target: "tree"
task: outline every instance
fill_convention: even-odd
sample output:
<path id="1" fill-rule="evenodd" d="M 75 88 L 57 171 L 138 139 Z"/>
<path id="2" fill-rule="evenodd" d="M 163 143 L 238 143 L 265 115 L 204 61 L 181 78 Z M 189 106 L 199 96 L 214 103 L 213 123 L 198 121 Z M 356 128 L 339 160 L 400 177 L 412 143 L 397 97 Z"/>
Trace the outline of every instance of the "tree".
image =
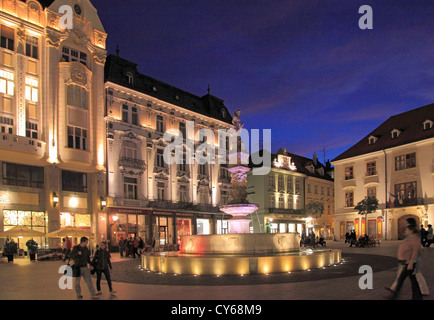
<path id="1" fill-rule="evenodd" d="M 373 197 L 367 197 L 361 201 L 355 206 L 355 210 L 358 211 L 358 214 L 363 215 L 365 215 L 365 233 L 367 233 L 367 215 L 376 212 L 376 211 L 378 207 L 378 199 L 377 199 Z"/>
<path id="2" fill-rule="evenodd" d="M 305 208 L 307 213 L 313 217 L 317 218 L 321 216 L 324 212 L 324 205 L 322 202 L 318 201 L 310 201 L 306 206 Z"/>

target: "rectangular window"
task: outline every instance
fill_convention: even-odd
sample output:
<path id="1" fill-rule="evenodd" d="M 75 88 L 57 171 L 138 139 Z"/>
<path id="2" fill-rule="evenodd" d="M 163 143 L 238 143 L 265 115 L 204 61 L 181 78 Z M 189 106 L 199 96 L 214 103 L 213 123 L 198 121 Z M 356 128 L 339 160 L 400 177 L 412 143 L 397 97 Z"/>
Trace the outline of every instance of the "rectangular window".
<path id="1" fill-rule="evenodd" d="M 366 165 L 366 175 L 369 176 L 375 175 L 377 174 L 376 171 L 376 162 L 368 162 Z"/>
<path id="2" fill-rule="evenodd" d="M 134 125 L 138 125 L 138 116 L 137 109 L 136 107 L 132 107 L 131 118 L 131 123 Z"/>
<path id="3" fill-rule="evenodd" d="M 14 120 L 11 118 L 0 116 L 0 129 L 1 133 L 4 133 L 13 134 Z"/>
<path id="4" fill-rule="evenodd" d="M 6 26 L 2 25 L 1 28 L 1 38 L 0 45 L 3 49 L 4 48 L 14 51 L 14 43 L 15 33 L 14 29 L 10 28 Z"/>
<path id="5" fill-rule="evenodd" d="M 374 187 L 372 188 L 367 188 L 367 197 L 370 198 L 376 199 L 376 188 Z"/>
<path id="6" fill-rule="evenodd" d="M 0 70 L 0 93 L 8 94 L 9 95 L 13 96 L 14 94 L 14 73 L 2 70 Z"/>
<path id="7" fill-rule="evenodd" d="M 127 199 L 137 199 L 137 180 L 136 178 L 124 177 L 124 197 Z"/>
<path id="8" fill-rule="evenodd" d="M 62 50 L 62 60 L 65 62 L 73 62 L 71 61 L 79 62 L 86 66 L 87 64 L 87 54 L 67 47 L 63 47 Z"/>
<path id="9" fill-rule="evenodd" d="M 188 195 L 187 191 L 187 187 L 185 186 L 180 186 L 179 189 L 179 201 L 182 202 L 188 202 L 188 198 L 187 195 Z"/>
<path id="10" fill-rule="evenodd" d="M 159 132 L 163 133 L 164 131 L 164 126 L 163 117 L 159 115 L 157 115 L 156 120 L 156 130 Z"/>
<path id="11" fill-rule="evenodd" d="M 31 36 L 26 36 L 26 56 L 38 59 L 38 38 Z"/>
<path id="12" fill-rule="evenodd" d="M 85 129 L 80 128 L 80 127 L 69 126 L 67 127 L 68 139 L 68 148 L 70 148 L 82 150 L 86 150 L 87 146 L 87 130 Z"/>
<path id="13" fill-rule="evenodd" d="M 284 179 L 283 175 L 279 175 L 278 178 L 278 185 L 279 189 L 283 189 L 284 187 Z"/>
<path id="14" fill-rule="evenodd" d="M 346 192 L 345 195 L 345 207 L 353 207 L 354 205 L 354 195 L 353 191 L 349 191 L 351 192 Z"/>
<path id="15" fill-rule="evenodd" d="M 274 208 L 275 206 L 275 198 L 274 194 L 270 194 L 269 197 L 269 206 L 270 208 Z"/>
<path id="16" fill-rule="evenodd" d="M 349 167 L 345 167 L 345 180 L 349 180 L 354 179 L 353 170 L 353 166 L 347 166 Z"/>
<path id="17" fill-rule="evenodd" d="M 81 192 L 87 192 L 87 175 L 88 174 L 84 173 L 62 170 L 62 190 L 66 191 Z"/>
<path id="18" fill-rule="evenodd" d="M 179 130 L 182 135 L 183 139 L 186 139 L 186 124 L 184 122 L 180 122 L 179 125 Z"/>
<path id="19" fill-rule="evenodd" d="M 19 186 L 37 188 L 44 188 L 44 167 L 38 167 L 22 165 L 10 163 L 3 163 L 3 184 L 6 185 Z"/>
<path id="20" fill-rule="evenodd" d="M 38 102 L 38 80 L 26 77 L 25 82 L 26 82 L 25 91 L 25 96 L 26 100 L 34 102 Z"/>
<path id="21" fill-rule="evenodd" d="M 416 167 L 416 153 L 411 153 L 409 154 L 397 156 L 395 158 L 395 171 L 403 170 Z"/>
<path id="22" fill-rule="evenodd" d="M 129 108 L 128 105 L 123 105 L 122 108 L 122 121 L 128 123 L 128 118 L 129 110 L 128 112 Z"/>
<path id="23" fill-rule="evenodd" d="M 200 164 L 198 165 L 199 169 L 199 174 L 202 175 L 206 175 L 206 164 Z"/>
<path id="24" fill-rule="evenodd" d="M 162 149 L 157 149 L 156 160 L 156 166 L 159 167 L 163 167 L 161 168 L 165 167 L 164 162 L 164 150 Z"/>
<path id="25" fill-rule="evenodd" d="M 413 182 L 395 184 L 395 194 L 397 198 L 398 201 L 402 204 L 403 201 L 408 200 L 416 200 L 417 198 L 417 185 L 415 181 Z"/>
<path id="26" fill-rule="evenodd" d="M 157 185 L 158 191 L 158 200 L 163 201 L 165 200 L 165 184 L 161 182 L 160 181 Z"/>
<path id="27" fill-rule="evenodd" d="M 406 154 L 406 169 L 412 168 L 416 167 L 416 153 Z"/>
<path id="28" fill-rule="evenodd" d="M 36 123 L 30 122 L 26 122 L 26 137 L 34 139 L 38 139 L 38 126 Z"/>
<path id="29" fill-rule="evenodd" d="M 88 97 L 87 90 L 84 88 L 80 86 L 76 85 L 68 85 L 67 88 L 67 104 L 71 106 L 74 106 L 79 108 L 88 109 Z"/>
<path id="30" fill-rule="evenodd" d="M 274 189 L 275 185 L 275 182 L 274 175 L 269 175 L 269 187 L 273 187 Z"/>

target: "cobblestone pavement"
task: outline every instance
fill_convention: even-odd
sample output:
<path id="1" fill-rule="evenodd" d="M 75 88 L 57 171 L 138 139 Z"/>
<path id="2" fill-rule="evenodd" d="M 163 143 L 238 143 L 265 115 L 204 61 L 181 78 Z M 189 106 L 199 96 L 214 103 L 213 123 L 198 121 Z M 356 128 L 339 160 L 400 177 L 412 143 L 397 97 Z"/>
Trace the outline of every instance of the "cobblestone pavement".
<path id="1" fill-rule="evenodd" d="M 246 285 L 239 281 L 235 282 L 205 283 L 187 283 L 167 284 L 167 278 L 159 282 L 154 273 L 148 277 L 155 277 L 146 284 L 130 283 L 114 281 L 116 296 L 110 296 L 106 281 L 102 281 L 102 295 L 99 300 L 209 300 L 386 300 L 389 296 L 384 287 L 391 285 L 394 280 L 397 268 L 390 257 L 395 257 L 399 241 L 388 241 L 382 243 L 380 248 L 350 248 L 342 242 L 328 242 L 328 248 L 339 249 L 343 251 L 343 258 L 348 260 L 342 265 L 338 265 L 335 269 L 318 270 L 310 275 L 305 272 L 290 275 L 300 278 L 284 281 L 259 280 L 252 277 L 244 277 Z M 59 288 L 59 280 L 62 275 L 58 269 L 63 263 L 59 261 L 49 261 L 31 262 L 25 258 L 15 259 L 14 263 L 8 263 L 4 257 L 0 262 L 0 300 L 77 300 L 74 290 L 67 289 L 63 290 Z M 113 254 L 113 278 L 120 278 L 120 274 L 130 273 L 132 279 L 138 275 L 143 278 L 148 276 L 139 269 L 140 259 L 121 259 L 117 254 Z M 422 271 L 429 287 L 434 290 L 434 273 L 432 269 L 434 262 L 434 248 L 422 248 Z M 373 289 L 360 290 L 358 283 L 362 274 L 358 274 L 359 264 L 373 264 Z M 410 281 L 406 279 L 400 299 L 411 299 Z M 82 292 L 85 300 L 91 299 L 84 281 L 81 280 Z M 424 300 L 434 300 L 434 294 L 430 294 Z"/>

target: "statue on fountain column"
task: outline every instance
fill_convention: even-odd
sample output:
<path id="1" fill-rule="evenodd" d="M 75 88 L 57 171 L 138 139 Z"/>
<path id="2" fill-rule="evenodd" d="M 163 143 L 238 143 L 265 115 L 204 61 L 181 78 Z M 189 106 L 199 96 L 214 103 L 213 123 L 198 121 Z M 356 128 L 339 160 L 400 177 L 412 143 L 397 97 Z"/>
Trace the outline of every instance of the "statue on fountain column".
<path id="1" fill-rule="evenodd" d="M 241 111 L 240 110 L 236 110 L 234 113 L 232 123 L 237 134 L 239 134 L 245 123 L 241 122 L 240 115 Z"/>

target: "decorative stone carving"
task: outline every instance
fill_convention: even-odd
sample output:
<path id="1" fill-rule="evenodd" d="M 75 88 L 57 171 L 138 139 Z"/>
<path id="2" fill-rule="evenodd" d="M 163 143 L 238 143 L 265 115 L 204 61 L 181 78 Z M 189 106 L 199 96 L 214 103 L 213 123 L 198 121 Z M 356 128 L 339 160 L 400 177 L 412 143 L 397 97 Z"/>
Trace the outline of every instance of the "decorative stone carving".
<path id="1" fill-rule="evenodd" d="M 47 45 L 53 46 L 55 47 L 59 47 L 60 44 L 62 39 L 60 35 L 56 32 L 54 31 L 50 31 L 48 28 L 46 33 L 47 37 L 46 39 Z M 57 23 L 54 19 L 53 21 L 50 21 L 50 23 L 54 22 L 54 24 L 58 24 Z"/>
<path id="2" fill-rule="evenodd" d="M 35 2 L 29 2 L 28 7 L 28 20 L 38 24 L 40 23 L 40 9 L 37 3 Z"/>
<path id="3" fill-rule="evenodd" d="M 87 83 L 87 77 L 86 73 L 79 69 L 75 68 L 71 70 L 71 81 L 85 86 Z"/>

